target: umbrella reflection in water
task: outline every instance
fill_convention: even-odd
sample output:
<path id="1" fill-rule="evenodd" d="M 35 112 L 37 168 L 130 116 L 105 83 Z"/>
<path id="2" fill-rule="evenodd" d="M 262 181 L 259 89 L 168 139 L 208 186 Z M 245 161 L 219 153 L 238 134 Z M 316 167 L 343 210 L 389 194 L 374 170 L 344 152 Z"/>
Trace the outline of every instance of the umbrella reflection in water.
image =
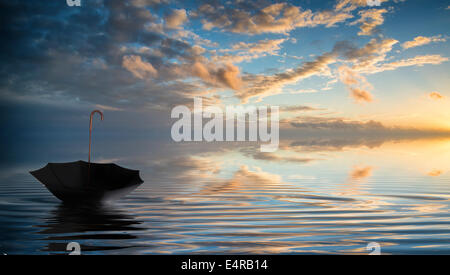
<path id="1" fill-rule="evenodd" d="M 38 233 L 46 237 L 43 239 L 49 241 L 42 251 L 67 253 L 66 248 L 68 243 L 72 241 L 80 242 L 82 251 L 95 251 L 123 249 L 137 247 L 130 244 L 129 240 L 139 238 L 132 232 L 146 230 L 139 225 L 142 223 L 129 214 L 114 208 L 110 205 L 91 205 L 76 207 L 74 205 L 62 203 L 51 211 L 51 216 L 46 220 L 44 224 L 39 226 L 41 229 Z M 105 240 L 109 241 L 110 245 L 105 245 Z M 120 240 L 126 240 L 124 243 Z"/>

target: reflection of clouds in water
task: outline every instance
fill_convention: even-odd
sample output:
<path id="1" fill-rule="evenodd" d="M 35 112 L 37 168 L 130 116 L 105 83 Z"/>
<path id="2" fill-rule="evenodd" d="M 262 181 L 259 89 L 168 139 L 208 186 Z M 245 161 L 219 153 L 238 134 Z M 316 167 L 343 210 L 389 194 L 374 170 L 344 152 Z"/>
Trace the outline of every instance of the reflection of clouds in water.
<path id="1" fill-rule="evenodd" d="M 372 175 L 373 167 L 369 166 L 365 166 L 367 167 L 354 167 L 352 171 L 350 173 L 350 178 L 354 180 L 360 180 L 365 179 L 371 176 Z"/>
<path id="2" fill-rule="evenodd" d="M 244 202 L 272 200 L 293 203 L 300 205 L 317 206 L 333 208 L 342 203 L 357 203 L 355 199 L 343 196 L 332 196 L 321 194 L 320 190 L 313 191 L 288 182 L 284 182 L 281 175 L 267 172 L 258 167 L 250 168 L 244 164 L 236 171 L 230 179 L 219 179 L 206 181 L 204 186 L 200 190 L 189 195 L 194 195 L 197 201 L 216 201 L 219 197 L 223 200 L 235 202 L 241 204 Z M 172 199 L 182 200 L 186 199 L 184 195 L 177 197 L 172 197 Z M 190 200 L 191 196 L 187 199 Z"/>
<path id="3" fill-rule="evenodd" d="M 366 179 L 372 175 L 373 167 L 369 166 L 354 166 L 352 170 L 349 172 L 348 179 L 339 189 L 339 192 L 335 195 L 342 196 L 346 196 L 357 197 L 362 195 L 367 187 L 364 183 L 365 179 Z M 375 199 L 371 198 L 370 200 L 364 201 L 364 203 L 357 207 L 369 207 L 374 208 L 372 207 L 377 207 L 383 203 L 379 199 Z"/>
<path id="4" fill-rule="evenodd" d="M 204 155 L 198 154 L 200 155 L 186 156 L 176 156 L 154 161 L 149 164 L 149 168 L 151 169 L 151 174 L 150 183 L 170 181 L 176 183 L 181 183 L 195 189 L 199 185 L 206 181 L 215 181 L 217 176 L 221 171 L 221 169 L 226 167 L 220 160 Z"/>
<path id="5" fill-rule="evenodd" d="M 422 146 L 383 142 L 377 147 L 371 147 L 371 139 L 346 139 L 337 137 L 309 137 L 295 140 L 300 146 L 291 148 L 292 141 L 285 141 L 285 147 L 275 153 L 267 154 L 259 152 L 259 146 L 252 143 L 214 143 L 184 144 L 164 143 L 138 146 L 132 143 L 116 150 L 124 150 L 119 162 L 125 166 L 141 168 L 146 183 L 112 208 L 89 212 L 75 209 L 54 209 L 39 211 L 50 215 L 40 219 L 37 251 L 63 252 L 68 242 L 79 238 L 83 250 L 104 253 L 259 253 L 366 253 L 365 246 L 369 240 L 383 240 L 382 245 L 386 250 L 409 249 L 427 239 L 441 240 L 438 235 L 448 233 L 449 198 L 445 194 L 448 190 L 445 175 L 432 179 L 422 176 L 435 167 L 445 169 L 442 155 L 437 155 L 425 170 L 416 172 L 423 178 L 415 178 L 409 169 L 423 162 L 422 151 L 430 152 Z M 32 208 L 36 212 L 36 205 L 56 206 L 52 202 L 30 199 L 25 196 L 24 202 L 13 206 L 3 205 L 5 209 Z M 1 189 L 0 196 L 7 202 L 11 201 L 10 189 Z M 9 222 L 8 232 L 21 225 Z M 443 244 L 437 251 L 444 252 L 447 247 Z M 39 185 L 34 182 L 29 184 L 37 189 Z M 104 158 L 115 157 L 117 152 Z M 435 149 L 432 153 L 446 150 Z M 324 154 L 328 149 L 334 153 Z"/>
<path id="6" fill-rule="evenodd" d="M 290 180 L 313 180 L 318 179 L 314 176 L 309 176 L 296 174 L 294 175 L 289 175 L 287 178 Z"/>
<path id="7" fill-rule="evenodd" d="M 110 205 L 71 205 L 61 204 L 51 211 L 51 216 L 45 220 L 45 223 L 41 225 L 38 233 L 47 236 L 46 238 L 49 242 L 42 251 L 67 253 L 66 246 L 70 241 L 80 241 L 82 251 L 91 251 L 114 250 L 134 247 L 129 243 L 120 240 L 129 240 L 138 238 L 131 232 L 146 230 L 141 226 L 142 221 L 137 220 L 132 216 Z M 105 244 L 104 240 L 109 240 L 109 244 Z"/>
<path id="8" fill-rule="evenodd" d="M 264 172 L 260 167 L 253 167 L 251 170 L 248 166 L 244 165 L 232 175 L 232 179 L 216 179 L 216 181 L 209 181 L 196 195 L 206 196 L 211 195 L 217 195 L 227 193 L 231 194 L 233 193 L 248 197 L 247 198 L 254 201 L 253 194 L 248 194 L 248 190 L 262 190 L 266 188 L 273 188 L 277 186 L 283 185 L 283 183 L 280 175 Z"/>
<path id="9" fill-rule="evenodd" d="M 442 170 L 434 169 L 433 170 L 427 173 L 427 175 L 434 177 L 436 177 L 442 175 L 444 172 Z"/>

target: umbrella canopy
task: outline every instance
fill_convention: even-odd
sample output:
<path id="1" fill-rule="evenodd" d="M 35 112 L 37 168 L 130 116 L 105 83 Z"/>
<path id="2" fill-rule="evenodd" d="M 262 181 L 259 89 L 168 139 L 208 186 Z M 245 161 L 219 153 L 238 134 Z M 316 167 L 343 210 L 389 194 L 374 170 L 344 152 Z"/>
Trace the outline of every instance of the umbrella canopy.
<path id="1" fill-rule="evenodd" d="M 76 203 L 82 201 L 87 201 L 96 202 L 118 198 L 132 191 L 143 182 L 139 175 L 139 171 L 124 168 L 112 163 L 108 164 L 91 163 L 91 148 L 92 120 L 95 113 L 98 113 L 103 121 L 103 114 L 100 110 L 95 110 L 90 113 L 89 130 L 89 151 L 88 162 L 81 161 L 64 163 L 50 163 L 41 169 L 29 172 L 48 188 L 47 189 L 59 199 L 65 202 Z"/>
<path id="2" fill-rule="evenodd" d="M 95 163 L 91 163 L 80 161 L 64 163 L 50 163 L 40 169 L 29 172 L 38 180 L 53 194 L 59 199 L 65 202 L 96 201 L 101 201 L 115 199 L 120 197 L 132 191 L 143 183 L 138 170 L 133 170 L 121 167 L 113 163 L 103 164 Z"/>

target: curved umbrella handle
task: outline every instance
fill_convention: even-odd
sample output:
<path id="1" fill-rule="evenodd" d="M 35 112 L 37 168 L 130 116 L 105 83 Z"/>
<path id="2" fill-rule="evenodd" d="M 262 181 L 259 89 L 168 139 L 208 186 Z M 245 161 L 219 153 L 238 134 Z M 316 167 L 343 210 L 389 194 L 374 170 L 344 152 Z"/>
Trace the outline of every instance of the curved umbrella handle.
<path id="1" fill-rule="evenodd" d="M 103 114 L 102 112 L 98 110 L 95 110 L 91 112 L 90 117 L 89 135 L 89 151 L 88 162 L 90 165 L 91 148 L 91 142 L 92 126 L 92 120 L 93 116 L 95 113 L 99 113 L 101 117 L 101 120 L 103 120 Z"/>

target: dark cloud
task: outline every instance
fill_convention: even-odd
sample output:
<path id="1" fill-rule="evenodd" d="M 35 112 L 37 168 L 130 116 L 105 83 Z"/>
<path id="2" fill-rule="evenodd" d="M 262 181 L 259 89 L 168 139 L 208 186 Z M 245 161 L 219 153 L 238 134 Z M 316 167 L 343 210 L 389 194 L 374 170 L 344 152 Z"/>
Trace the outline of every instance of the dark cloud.
<path id="1" fill-rule="evenodd" d="M 313 117 L 308 117 L 300 117 L 290 122 L 291 125 L 296 128 L 324 129 L 352 130 L 373 130 L 388 129 L 379 122 L 373 120 L 366 122 L 347 120 L 340 118 Z"/>
<path id="2" fill-rule="evenodd" d="M 324 53 L 292 69 L 270 75 L 241 73 L 241 69 L 232 63 L 263 56 L 267 54 L 278 54 L 281 44 L 287 39 L 268 39 L 247 43 L 237 43 L 230 56 L 217 56 L 219 51 L 204 49 L 216 44 L 182 27 L 191 21 L 191 17 L 226 31 L 255 34 L 270 32 L 287 32 L 293 29 L 303 27 L 323 26 L 330 27 L 351 17 L 349 13 L 362 5 L 354 1 L 339 1 L 331 9 L 313 11 L 288 3 L 272 3 L 268 1 L 239 1 L 224 5 L 219 1 L 199 4 L 197 10 L 173 9 L 173 5 L 163 5 L 169 1 L 155 0 L 105 1 L 101 0 L 83 1 L 83 7 L 68 7 L 64 1 L 25 1 L 11 0 L 1 2 L 0 32 L 2 39 L 0 50 L 0 96 L 8 98 L 33 98 L 37 100 L 72 102 L 76 104 L 97 104 L 121 109 L 160 108 L 191 102 L 193 96 L 208 95 L 217 100 L 214 93 L 219 90 L 235 90 L 234 95 L 243 102 L 255 98 L 259 99 L 282 92 L 285 86 L 313 76 L 333 76 L 332 65 L 340 61 L 339 56 L 353 63 L 354 71 L 369 70 L 392 70 L 399 67 L 426 64 L 439 64 L 447 59 L 437 56 L 426 56 L 390 63 L 382 67 L 372 68 L 386 59 L 386 55 L 397 41 L 393 39 L 374 38 L 366 45 L 359 48 L 347 42 L 339 42 L 332 51 Z M 360 100 L 371 100 L 367 89 L 353 86 L 352 95 Z"/>
<path id="3" fill-rule="evenodd" d="M 0 95 L 4 98 L 30 98 L 69 102 L 76 104 L 82 103 L 135 109 L 153 107 L 161 108 L 191 101 L 192 97 L 204 93 L 205 88 L 217 86 L 198 76 L 199 81 L 184 82 L 185 78 L 198 77 L 189 69 L 196 63 L 207 63 L 206 59 L 200 55 L 200 48 L 188 42 L 172 36 L 170 31 L 159 32 L 154 26 L 163 21 L 158 14 L 162 1 L 137 0 L 131 1 L 84 1 L 83 7 L 68 7 L 64 1 L 13 1 L 2 1 L 0 34 L 2 38 L 0 56 L 2 61 L 0 65 Z M 235 71 L 234 67 L 209 64 L 206 69 L 227 87 L 234 83 Z M 223 68 L 232 68 L 231 73 Z"/>

